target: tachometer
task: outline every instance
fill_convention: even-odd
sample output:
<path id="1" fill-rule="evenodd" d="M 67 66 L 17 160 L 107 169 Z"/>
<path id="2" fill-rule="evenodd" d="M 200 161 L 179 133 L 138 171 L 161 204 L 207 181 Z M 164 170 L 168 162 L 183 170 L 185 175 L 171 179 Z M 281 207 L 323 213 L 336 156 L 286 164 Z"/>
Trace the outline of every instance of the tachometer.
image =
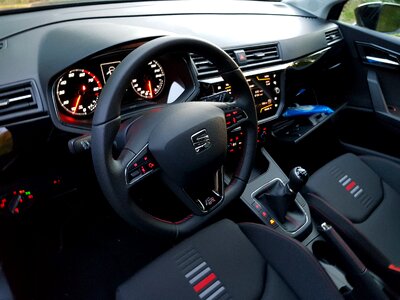
<path id="1" fill-rule="evenodd" d="M 56 91 L 57 98 L 62 108 L 66 110 L 69 113 L 76 116 L 84 116 L 93 113 L 96 107 L 99 96 L 102 89 L 102 85 L 99 79 L 91 72 L 83 69 L 74 69 L 63 75 L 57 82 Z"/>
<path id="2" fill-rule="evenodd" d="M 142 69 L 140 74 L 135 78 L 131 82 L 132 87 L 135 92 L 141 97 L 147 99 L 152 99 L 161 93 L 165 84 L 165 74 L 163 69 L 161 65 L 156 60 L 152 60 Z"/>

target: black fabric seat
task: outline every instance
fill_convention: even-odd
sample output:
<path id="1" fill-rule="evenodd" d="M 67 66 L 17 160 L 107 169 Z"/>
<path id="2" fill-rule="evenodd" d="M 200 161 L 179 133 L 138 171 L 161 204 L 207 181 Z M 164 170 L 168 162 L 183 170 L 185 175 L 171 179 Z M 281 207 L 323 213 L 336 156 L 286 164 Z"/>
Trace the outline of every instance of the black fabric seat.
<path id="1" fill-rule="evenodd" d="M 303 193 L 313 212 L 313 218 L 317 217 L 322 221 L 328 221 L 345 239 L 368 267 L 389 283 L 399 292 L 400 273 L 400 165 L 390 160 L 374 156 L 358 156 L 351 154 L 345 154 L 330 162 L 313 174 L 310 178 Z"/>
<path id="2" fill-rule="evenodd" d="M 178 245 L 157 259 L 119 287 L 117 291 L 117 299 L 244 299 L 248 300 L 255 299 L 343 299 L 330 279 L 310 252 L 299 243 L 272 230 L 263 225 L 249 224 L 237 225 L 231 221 L 223 220 L 201 231 Z"/>

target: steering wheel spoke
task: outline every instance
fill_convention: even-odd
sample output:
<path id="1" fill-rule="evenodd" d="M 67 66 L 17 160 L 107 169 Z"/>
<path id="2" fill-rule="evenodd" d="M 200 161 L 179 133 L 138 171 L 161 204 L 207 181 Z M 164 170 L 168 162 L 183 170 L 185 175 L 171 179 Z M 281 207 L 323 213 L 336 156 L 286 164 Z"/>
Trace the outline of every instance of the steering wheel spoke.
<path id="1" fill-rule="evenodd" d="M 229 106 L 224 110 L 225 114 L 225 115 L 227 130 L 230 131 L 234 129 L 239 127 L 248 120 L 248 117 L 245 111 L 238 107 L 230 106 Z"/>
<path id="2" fill-rule="evenodd" d="M 148 149 L 148 144 L 135 155 L 131 151 L 127 150 L 124 153 L 119 159 L 124 166 L 125 181 L 128 187 L 131 187 L 145 178 L 151 175 L 159 170 L 159 166 L 151 154 Z"/>
<path id="3" fill-rule="evenodd" d="M 231 131 L 239 127 L 249 119 L 249 118 L 244 109 L 241 108 L 236 102 L 230 103 L 210 102 L 212 103 L 217 107 L 224 111 L 226 123 L 226 127 L 228 131 Z"/>
<path id="4" fill-rule="evenodd" d="M 209 178 L 189 187 L 188 186 L 184 187 L 178 185 L 172 180 L 168 178 L 165 178 L 165 182 L 170 188 L 194 215 L 198 215 L 202 216 L 212 212 L 216 208 L 223 203 L 225 196 L 224 177 L 223 167 L 221 167 Z"/>
<path id="5" fill-rule="evenodd" d="M 204 213 L 207 213 L 211 211 L 224 200 L 224 194 L 223 167 L 221 167 L 214 175 L 212 186 L 207 192 L 202 195 L 197 196 L 194 200 L 199 209 Z"/>

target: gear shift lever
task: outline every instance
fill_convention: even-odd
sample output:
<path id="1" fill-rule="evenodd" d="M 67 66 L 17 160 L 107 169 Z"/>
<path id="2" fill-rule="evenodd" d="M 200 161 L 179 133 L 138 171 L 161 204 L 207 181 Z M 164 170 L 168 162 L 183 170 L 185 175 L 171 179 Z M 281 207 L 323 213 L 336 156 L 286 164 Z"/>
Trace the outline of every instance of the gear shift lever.
<path id="1" fill-rule="evenodd" d="M 306 184 L 308 177 L 307 171 L 303 168 L 298 166 L 292 169 L 289 175 L 289 181 L 285 185 L 280 181 L 276 181 L 267 188 L 269 189 L 265 192 L 263 201 L 265 201 L 267 206 L 269 206 L 274 213 L 278 221 L 282 224 L 285 222 L 285 217 L 290 207 L 294 202 L 298 191 Z"/>
<path id="2" fill-rule="evenodd" d="M 289 176 L 289 180 L 287 184 L 286 185 L 288 189 L 292 194 L 296 195 L 299 190 L 305 185 L 308 179 L 308 175 L 307 171 L 303 168 L 299 166 L 297 166 L 290 171 Z"/>

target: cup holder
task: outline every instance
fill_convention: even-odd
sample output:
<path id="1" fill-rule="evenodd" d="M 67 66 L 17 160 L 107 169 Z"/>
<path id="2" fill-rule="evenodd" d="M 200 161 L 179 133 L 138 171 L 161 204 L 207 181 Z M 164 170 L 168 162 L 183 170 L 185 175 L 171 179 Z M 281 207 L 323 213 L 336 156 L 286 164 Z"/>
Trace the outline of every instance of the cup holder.
<path id="1" fill-rule="evenodd" d="M 337 265 L 337 255 L 335 252 L 329 245 L 326 241 L 320 240 L 316 240 L 312 245 L 312 251 L 315 257 L 319 260 L 327 264 L 335 266 Z"/>
<path id="2" fill-rule="evenodd" d="M 345 274 L 338 264 L 338 258 L 337 254 L 330 246 L 326 241 L 322 240 L 318 240 L 312 243 L 311 249 L 314 255 L 319 261 L 326 266 L 323 266 L 334 282 L 338 288 L 340 293 L 347 299 L 347 295 L 350 295 L 352 291 L 352 287 L 349 283 Z"/>

